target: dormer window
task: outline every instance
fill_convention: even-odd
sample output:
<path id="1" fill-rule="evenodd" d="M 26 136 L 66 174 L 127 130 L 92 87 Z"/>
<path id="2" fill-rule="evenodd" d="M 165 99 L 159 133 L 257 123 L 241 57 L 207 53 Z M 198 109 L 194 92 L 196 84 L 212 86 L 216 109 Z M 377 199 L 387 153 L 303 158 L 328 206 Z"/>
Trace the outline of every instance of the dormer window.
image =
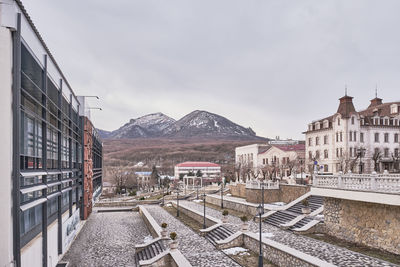
<path id="1" fill-rule="evenodd" d="M 396 104 L 392 104 L 390 107 L 390 114 L 397 114 L 398 112 L 398 105 Z"/>
<path id="2" fill-rule="evenodd" d="M 375 118 L 374 121 L 374 125 L 379 125 L 379 118 Z"/>
<path id="3" fill-rule="evenodd" d="M 355 118 L 353 116 L 351 119 L 351 123 L 353 126 L 355 122 Z"/>
<path id="4" fill-rule="evenodd" d="M 338 124 L 340 127 L 340 118 L 338 118 Z"/>

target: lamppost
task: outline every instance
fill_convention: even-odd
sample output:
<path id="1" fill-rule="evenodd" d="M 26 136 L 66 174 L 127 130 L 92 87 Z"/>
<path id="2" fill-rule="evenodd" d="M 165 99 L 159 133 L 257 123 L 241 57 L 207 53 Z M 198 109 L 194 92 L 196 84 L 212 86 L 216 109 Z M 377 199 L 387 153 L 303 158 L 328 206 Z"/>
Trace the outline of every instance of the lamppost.
<path id="1" fill-rule="evenodd" d="M 203 219 L 203 229 L 206 229 L 206 198 L 205 189 L 204 187 L 203 196 L 203 216 L 204 214 Z"/>
<path id="2" fill-rule="evenodd" d="M 165 203 L 164 202 L 164 186 L 162 186 L 162 205 L 163 207 Z"/>
<path id="3" fill-rule="evenodd" d="M 262 207 L 264 210 L 264 181 L 261 182 L 262 197 Z"/>
<path id="4" fill-rule="evenodd" d="M 196 188 L 197 192 L 196 197 L 197 201 L 199 198 L 199 186 L 197 182 L 196 184 Z"/>
<path id="5" fill-rule="evenodd" d="M 362 157 L 366 150 L 365 148 L 359 148 L 358 151 L 357 151 L 360 158 L 359 170 L 359 174 L 362 174 Z"/>
<path id="6" fill-rule="evenodd" d="M 222 178 L 221 181 L 221 208 L 223 209 L 224 208 L 223 205 L 223 190 L 224 182 L 224 178 Z"/>
<path id="7" fill-rule="evenodd" d="M 260 204 L 257 208 L 257 212 L 259 216 L 259 260 L 258 265 L 259 267 L 263 267 L 263 262 L 262 245 L 262 222 L 261 217 L 263 213 L 264 215 L 264 209 L 262 205 Z"/>
<path id="8" fill-rule="evenodd" d="M 179 217 L 179 185 L 178 185 L 176 190 L 177 196 L 177 217 Z"/>

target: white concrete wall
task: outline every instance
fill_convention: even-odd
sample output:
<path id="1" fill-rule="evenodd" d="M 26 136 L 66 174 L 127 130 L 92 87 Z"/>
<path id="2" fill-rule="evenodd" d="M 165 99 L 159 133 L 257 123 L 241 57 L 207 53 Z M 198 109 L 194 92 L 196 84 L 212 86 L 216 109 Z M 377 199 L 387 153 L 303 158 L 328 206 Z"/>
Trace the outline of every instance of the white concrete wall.
<path id="1" fill-rule="evenodd" d="M 0 266 L 13 266 L 13 245 L 12 200 L 12 180 L 11 176 L 12 172 L 12 90 L 12 39 L 10 30 L 4 27 L 0 26 L 0 90 L 1 94 L 0 101 L 0 120 L 1 124 L 0 139 L 1 141 L 0 156 L 0 225 L 1 229 L 0 234 Z M 0 4 L 0 10 L 2 7 Z"/>
<path id="2" fill-rule="evenodd" d="M 48 234 L 47 232 L 48 240 L 47 244 L 48 250 L 48 267 L 53 267 L 57 265 L 58 259 L 58 220 L 55 220 L 48 228 Z"/>
<path id="3" fill-rule="evenodd" d="M 36 267 L 42 266 L 42 243 L 43 243 L 41 234 L 38 235 L 38 236 L 33 239 L 26 245 L 21 250 L 21 267 Z"/>

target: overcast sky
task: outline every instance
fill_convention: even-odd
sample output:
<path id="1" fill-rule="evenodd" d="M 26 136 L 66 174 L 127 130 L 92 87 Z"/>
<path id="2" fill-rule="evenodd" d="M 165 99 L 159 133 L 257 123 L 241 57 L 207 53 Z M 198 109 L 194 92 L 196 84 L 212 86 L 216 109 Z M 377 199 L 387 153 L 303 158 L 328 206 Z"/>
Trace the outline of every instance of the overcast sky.
<path id="1" fill-rule="evenodd" d="M 78 0 L 24 0 L 24 5 L 77 95 L 99 95 L 102 100 L 90 104 L 102 107 L 104 111 L 92 111 L 92 119 L 97 127 L 108 130 L 114 130 L 129 120 L 149 113 L 160 112 L 177 119 L 196 109 L 205 110 L 222 115 L 235 122 L 246 127 L 252 127 L 258 135 L 269 137 L 279 136 L 283 138 L 304 138 L 302 134 L 310 121 L 335 113 L 338 105 L 338 98 L 344 95 L 345 83 L 348 88 L 348 94 L 355 97 L 354 101 L 356 109 L 364 109 L 374 96 L 377 83 L 378 95 L 386 101 L 400 101 L 400 1 L 378 1 L 354 0 L 316 1 L 186 0 Z"/>

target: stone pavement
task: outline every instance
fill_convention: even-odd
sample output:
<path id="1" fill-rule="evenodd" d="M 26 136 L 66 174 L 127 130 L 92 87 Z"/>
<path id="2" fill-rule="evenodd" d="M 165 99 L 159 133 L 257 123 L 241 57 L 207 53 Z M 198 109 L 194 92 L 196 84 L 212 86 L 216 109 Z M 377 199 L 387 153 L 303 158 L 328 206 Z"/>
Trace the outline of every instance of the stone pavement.
<path id="1" fill-rule="evenodd" d="M 61 261 L 68 261 L 71 267 L 76 266 L 111 266 L 115 267 L 124 266 L 135 266 L 135 244 L 143 243 L 145 237 L 150 235 L 139 213 L 137 212 L 115 212 L 97 213 L 95 210 L 91 215 L 76 239 Z"/>
<path id="2" fill-rule="evenodd" d="M 398 266 L 393 264 L 343 248 L 307 237 L 295 234 L 289 231 L 286 231 L 266 223 L 262 223 L 263 232 L 268 238 L 291 247 L 309 255 L 313 256 L 338 266 L 358 266 L 362 267 L 371 266 Z M 227 227 L 234 231 L 239 231 L 242 223 L 238 217 L 229 215 L 229 223 Z M 180 201 L 180 203 L 190 207 L 191 208 L 203 212 L 203 207 L 201 203 L 200 204 L 189 201 Z M 222 219 L 222 214 L 220 211 L 207 207 L 206 208 L 206 214 L 216 218 Z M 255 232 L 259 233 L 259 223 L 251 221 L 249 223 L 249 231 Z"/>
<path id="3" fill-rule="evenodd" d="M 168 225 L 168 232 L 177 232 L 178 248 L 186 258 L 193 266 L 206 267 L 221 267 L 240 266 L 230 258 L 222 252 L 218 250 L 208 241 L 204 238 L 200 236 L 158 205 L 145 205 L 146 208 L 160 226 L 165 221 Z"/>

